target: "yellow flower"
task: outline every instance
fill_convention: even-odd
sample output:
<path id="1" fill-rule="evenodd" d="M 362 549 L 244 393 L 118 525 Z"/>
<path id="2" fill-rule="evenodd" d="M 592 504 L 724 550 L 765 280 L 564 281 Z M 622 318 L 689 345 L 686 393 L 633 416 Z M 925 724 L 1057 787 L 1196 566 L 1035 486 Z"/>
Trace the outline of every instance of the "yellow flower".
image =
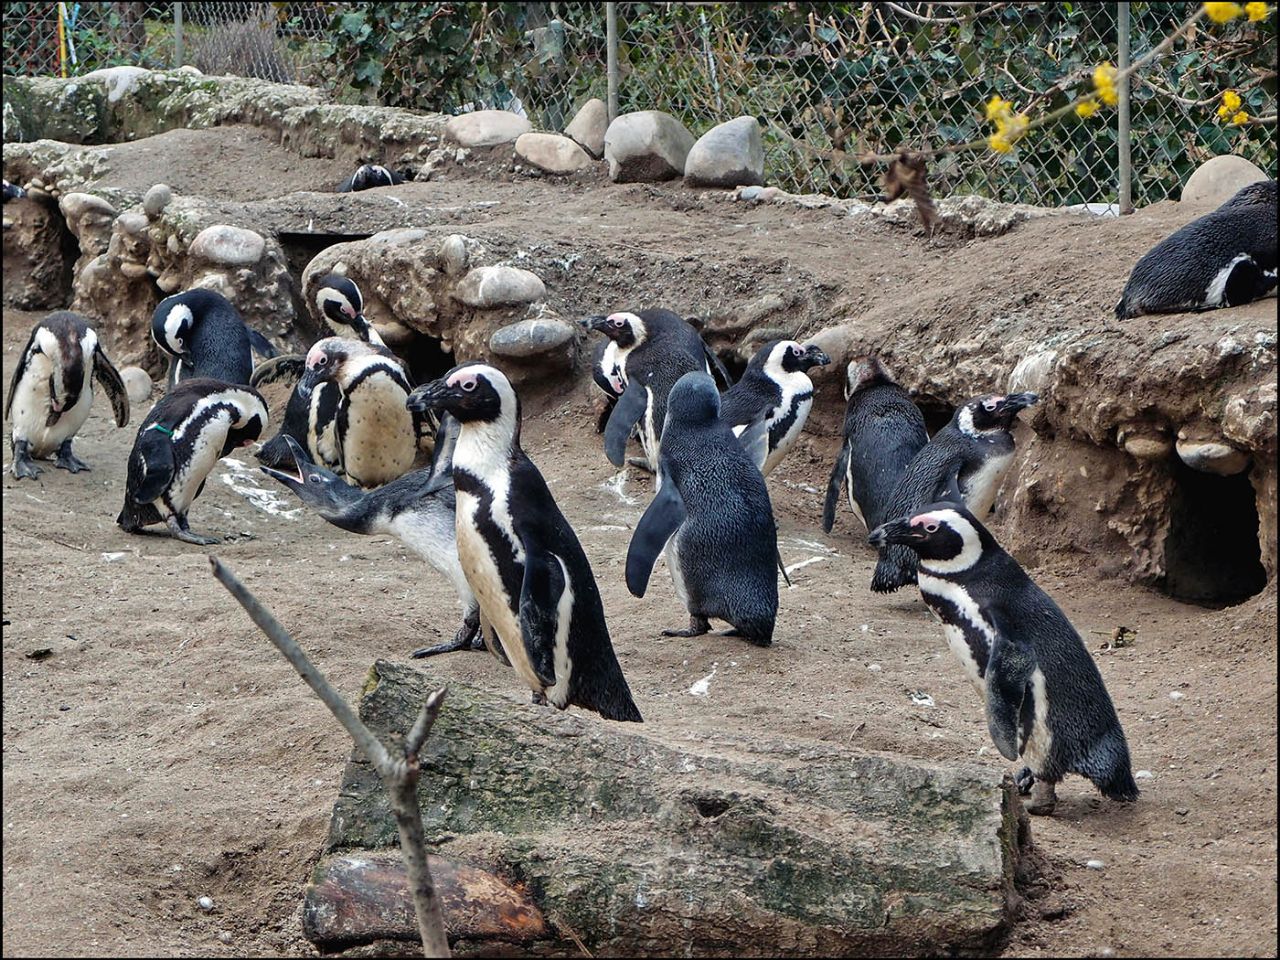
<path id="1" fill-rule="evenodd" d="M 1250 118 L 1248 113 L 1244 111 L 1239 111 L 1232 116 L 1231 121 L 1232 125 L 1240 125 L 1248 121 Z"/>
<path id="2" fill-rule="evenodd" d="M 1108 62 L 1099 65 L 1095 70 L 1093 76 L 1094 85 L 1100 100 L 1110 106 L 1118 104 L 1118 92 L 1116 86 L 1118 72 L 1114 66 Z"/>
<path id="3" fill-rule="evenodd" d="M 1249 21 L 1254 22 L 1261 20 L 1267 17 L 1268 13 L 1268 8 L 1266 3 L 1262 2 L 1251 2 L 1244 5 L 1244 10 L 1248 17 Z"/>
<path id="4" fill-rule="evenodd" d="M 1240 4 L 1232 2 L 1210 2 L 1204 4 L 1205 10 L 1209 17 L 1216 23 L 1225 23 L 1240 16 L 1244 11 Z"/>
<path id="5" fill-rule="evenodd" d="M 991 149 L 997 153 L 1006 154 L 1012 152 L 1012 143 L 1001 134 L 993 134 L 988 139 L 988 143 Z"/>
<path id="6" fill-rule="evenodd" d="M 1001 118 L 1007 117 L 1011 111 L 1012 106 L 1011 102 L 1003 99 L 996 95 L 986 104 L 986 119 L 990 121 L 995 121 Z"/>
<path id="7" fill-rule="evenodd" d="M 1222 93 L 1222 104 L 1228 113 L 1235 112 L 1241 107 L 1242 103 L 1241 99 L 1237 92 L 1230 88 Z"/>
<path id="8" fill-rule="evenodd" d="M 1090 98 L 1079 102 L 1075 108 L 1075 113 L 1082 118 L 1088 118 L 1095 114 L 1099 108 L 1099 104 L 1096 99 Z"/>

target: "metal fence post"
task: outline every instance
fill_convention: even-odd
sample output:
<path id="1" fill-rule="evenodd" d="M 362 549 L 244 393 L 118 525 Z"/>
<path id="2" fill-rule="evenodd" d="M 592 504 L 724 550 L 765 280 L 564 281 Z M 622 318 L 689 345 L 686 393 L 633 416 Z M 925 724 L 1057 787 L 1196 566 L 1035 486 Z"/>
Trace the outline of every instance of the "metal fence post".
<path id="1" fill-rule="evenodd" d="M 1126 77 L 1121 83 L 1118 90 L 1118 119 L 1117 138 L 1118 160 L 1118 208 L 1121 215 L 1133 213 L 1132 190 L 1130 105 L 1130 82 Z M 1117 5 L 1117 62 L 1118 70 L 1124 72 L 1130 65 L 1130 3 L 1120 1 Z"/>
<path id="2" fill-rule="evenodd" d="M 618 60 L 617 19 L 616 2 L 606 2 L 607 78 L 608 90 L 607 97 L 608 119 L 610 123 L 618 116 Z"/>
<path id="3" fill-rule="evenodd" d="M 174 31 L 174 68 L 183 67 L 183 36 L 184 14 L 182 2 L 174 2 L 173 7 Z"/>

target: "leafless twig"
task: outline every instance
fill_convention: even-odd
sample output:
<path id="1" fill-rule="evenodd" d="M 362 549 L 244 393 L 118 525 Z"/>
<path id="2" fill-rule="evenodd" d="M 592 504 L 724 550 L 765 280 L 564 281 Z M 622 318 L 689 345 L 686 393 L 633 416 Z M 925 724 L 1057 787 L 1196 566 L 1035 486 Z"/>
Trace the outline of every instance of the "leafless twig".
<path id="1" fill-rule="evenodd" d="M 405 741 L 403 758 L 395 758 L 384 746 L 308 659 L 298 644 L 260 601 L 212 554 L 210 561 L 215 578 L 221 582 L 348 732 L 378 773 L 389 796 L 399 830 L 401 851 L 405 862 L 424 950 L 426 957 L 450 957 L 450 952 L 441 909 L 429 868 L 417 793 L 420 765 L 418 754 L 437 717 L 447 690 L 443 687 L 429 695 Z"/>

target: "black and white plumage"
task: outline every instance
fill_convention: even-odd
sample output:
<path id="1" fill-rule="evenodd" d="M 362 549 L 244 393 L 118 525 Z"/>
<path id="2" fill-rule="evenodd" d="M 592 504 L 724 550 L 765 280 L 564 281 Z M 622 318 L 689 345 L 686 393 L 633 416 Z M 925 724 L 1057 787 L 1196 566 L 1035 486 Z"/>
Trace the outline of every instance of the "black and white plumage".
<path id="1" fill-rule="evenodd" d="M 359 167 L 338 186 L 337 192 L 356 192 L 374 188 L 401 184 L 405 182 L 401 175 L 383 166 L 375 164 L 364 164 Z"/>
<path id="2" fill-rule="evenodd" d="M 730 382 L 723 365 L 688 322 L 670 310 L 655 308 L 634 313 L 625 311 L 586 319 L 588 328 L 603 333 L 618 346 L 613 359 L 614 368 L 622 371 L 623 389 L 614 406 L 605 429 L 605 450 L 610 461 L 616 466 L 624 465 L 626 442 L 637 427 L 649 468 L 656 470 L 668 392 L 685 373 L 696 371 L 707 372 L 722 379 L 727 388 Z"/>
<path id="3" fill-rule="evenodd" d="M 888 519 L 886 509 L 910 461 L 929 440 L 923 416 L 907 391 L 898 384 L 875 355 L 850 363 L 847 370 L 845 394 L 847 403 L 843 427 L 843 444 L 829 479 L 823 515 L 823 530 L 830 533 L 834 525 L 841 484 L 846 486 L 850 508 L 869 531 Z"/>
<path id="4" fill-rule="evenodd" d="M 644 596 L 658 555 L 665 552 L 675 589 L 690 614 L 689 630 L 663 632 L 670 636 L 693 636 L 707 633 L 711 617 L 731 623 L 735 633 L 760 646 L 771 645 L 778 605 L 777 533 L 768 492 L 761 470 L 721 416 L 720 396 L 711 377 L 701 371 L 684 375 L 670 392 L 657 475 L 657 492 L 633 533 L 626 561 L 626 582 L 633 595 Z M 764 432 L 762 420 L 758 429 L 763 448 Z"/>
<path id="5" fill-rule="evenodd" d="M 246 386 L 201 377 L 181 381 L 158 401 L 141 424 L 129 459 L 124 506 L 117 518 L 118 525 L 127 532 L 137 532 L 144 526 L 166 522 L 173 537 L 183 541 L 204 546 L 219 540 L 191 532 L 186 516 L 218 460 L 237 448 L 256 442 L 269 421 L 267 408 L 260 394 Z"/>
<path id="6" fill-rule="evenodd" d="M 315 291 L 314 304 L 318 317 L 338 336 L 353 336 L 361 341 L 379 346 L 385 346 L 383 339 L 364 315 L 364 301 L 358 286 L 351 280 L 341 275 L 331 273 L 320 279 Z"/>
<path id="7" fill-rule="evenodd" d="M 1152 248 L 1133 268 L 1114 312 L 1121 320 L 1145 314 L 1204 310 L 1250 303 L 1277 289 L 1277 181 L 1267 180 L 1246 185 L 1214 211 L 1187 224 Z"/>
<path id="8" fill-rule="evenodd" d="M 152 316 L 151 331 L 154 341 L 169 358 L 168 384 L 170 388 L 180 381 L 196 377 L 221 380 L 233 384 L 248 385 L 253 371 L 252 353 L 256 352 L 265 357 L 274 357 L 276 352 L 263 335 L 247 326 L 239 312 L 227 298 L 212 290 L 196 288 L 167 297 L 158 304 Z"/>
<path id="9" fill-rule="evenodd" d="M 597 712 L 607 719 L 637 721 L 641 719 L 613 649 L 592 568 L 573 530 L 560 511 L 542 475 L 520 447 L 521 405 L 507 378 L 495 368 L 478 362 L 457 366 L 444 377 L 416 389 L 409 402 L 414 408 L 448 411 L 462 423 L 453 453 L 453 477 L 456 490 L 456 534 L 459 557 L 468 581 L 479 602 L 482 630 L 491 649 L 498 648 L 533 692 L 535 702 L 548 702 L 561 710 L 573 704 Z"/>
<path id="10" fill-rule="evenodd" d="M 925 505 L 943 500 L 963 501 L 974 515 L 985 518 L 992 508 L 998 489 L 1013 461 L 1015 442 L 1010 431 L 1018 413 L 1039 400 L 1034 392 L 1009 395 L 986 395 L 970 400 L 957 409 L 951 420 L 912 458 L 885 510 L 885 516 L 898 517 L 912 515 Z M 917 560 L 914 552 L 906 547 L 891 544 L 881 549 L 871 586 L 874 592 L 891 592 L 915 582 Z"/>
<path id="11" fill-rule="evenodd" d="M 805 347 L 793 340 L 778 340 L 767 343 L 756 352 L 739 381 L 727 390 L 721 401 L 721 417 L 737 434 L 762 417 L 767 423 L 768 451 L 763 470 L 766 476 L 779 464 L 801 433 L 813 403 L 813 384 L 807 373 L 813 366 L 830 364 L 830 356 L 815 346 Z"/>
<path id="12" fill-rule="evenodd" d="M 5 416 L 10 419 L 14 475 L 18 478 L 36 479 L 42 472 L 32 458 L 46 459 L 56 453 L 56 466 L 74 473 L 90 468 L 72 453 L 72 440 L 89 416 L 93 398 L 93 382 L 96 378 L 110 399 L 118 428 L 127 425 L 131 407 L 121 377 L 103 350 L 96 333 L 84 318 L 67 310 L 50 314 L 35 326 L 14 370 L 5 404 Z"/>
<path id="13" fill-rule="evenodd" d="M 6 203 L 12 200 L 19 199 L 26 195 L 25 190 L 19 186 L 11 183 L 7 180 L 3 180 L 3 202 Z"/>
<path id="14" fill-rule="evenodd" d="M 479 608 L 459 561 L 455 536 L 455 495 L 452 477 L 452 441 L 441 435 L 437 440 L 432 466 L 410 472 L 370 492 L 344 482 L 338 475 L 312 462 L 299 444 L 290 436 L 285 438 L 295 461 L 288 471 L 263 466 L 261 471 L 287 486 L 309 508 L 331 524 L 357 535 L 386 534 L 395 537 L 448 580 L 458 594 L 465 620 L 450 643 L 414 651 L 415 658 L 462 649 L 484 649 L 479 634 Z M 446 416 L 440 434 L 452 433 L 455 440 L 458 423 Z"/>
<path id="15" fill-rule="evenodd" d="M 1040 589 L 967 508 L 953 501 L 929 505 L 913 516 L 898 518 L 876 528 L 869 539 L 874 545 L 900 544 L 919 555 L 919 584 L 924 601 L 942 624 L 950 647 L 985 701 L 989 733 L 1006 760 L 1021 758 L 1028 766 L 1017 777 L 1021 791 L 1033 794 L 1029 813 L 1050 814 L 1056 801 L 1054 786 L 1070 772 L 1088 777 L 1107 798 L 1134 801 L 1140 793 L 1132 775 L 1128 745 L 1102 678 L 1081 637 L 1054 601 Z"/>

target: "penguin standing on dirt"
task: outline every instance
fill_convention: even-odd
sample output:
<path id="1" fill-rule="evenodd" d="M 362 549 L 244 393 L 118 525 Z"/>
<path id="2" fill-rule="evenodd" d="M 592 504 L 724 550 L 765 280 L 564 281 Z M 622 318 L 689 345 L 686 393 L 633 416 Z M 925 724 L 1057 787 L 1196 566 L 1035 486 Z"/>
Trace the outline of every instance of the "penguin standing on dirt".
<path id="1" fill-rule="evenodd" d="M 252 351 L 269 358 L 275 356 L 276 351 L 264 336 L 246 325 L 239 312 L 227 298 L 212 290 L 196 288 L 164 298 L 156 308 L 152 316 L 151 331 L 156 344 L 171 358 L 168 379 L 169 389 L 182 380 L 197 377 L 220 380 L 233 384 L 248 385 L 253 371 Z"/>
<path id="2" fill-rule="evenodd" d="M 801 433 L 813 403 L 814 388 L 807 371 L 815 366 L 830 364 L 830 357 L 816 346 L 805 347 L 795 341 L 780 340 L 767 343 L 757 351 L 738 382 L 723 395 L 720 416 L 738 434 L 761 416 L 767 421 L 768 451 L 763 470 L 766 476 L 779 464 Z"/>
<path id="3" fill-rule="evenodd" d="M 543 477 L 520 447 L 521 412 L 518 399 L 505 374 L 481 362 L 456 366 L 446 376 L 416 389 L 408 402 L 412 408 L 446 410 L 460 421 L 461 427 L 453 453 L 457 545 L 462 567 L 479 603 L 482 630 L 491 649 L 499 645 L 507 660 L 532 690 L 534 701 L 564 709 L 572 704 L 597 712 L 608 720 L 636 721 L 642 720 L 613 649 L 595 577 L 576 535 L 556 504 Z"/>
<path id="4" fill-rule="evenodd" d="M 951 420 L 911 460 L 885 510 L 885 516 L 896 517 L 913 515 L 926 504 L 943 500 L 963 501 L 975 516 L 986 517 L 993 505 L 998 489 L 1013 460 L 1015 441 L 1010 431 L 1018 413 L 1039 400 L 1034 392 L 1010 395 L 986 395 L 970 400 L 957 409 Z M 908 547 L 891 544 L 881 549 L 870 588 L 876 592 L 891 592 L 915 582 L 916 556 Z"/>
<path id="5" fill-rule="evenodd" d="M 688 630 L 663 630 L 665 636 L 698 636 L 710 631 L 710 617 L 726 621 L 734 628 L 729 635 L 741 636 L 757 646 L 770 646 L 778 608 L 777 534 L 768 491 L 760 469 L 721 416 L 721 398 L 711 377 L 702 371 L 683 375 L 668 397 L 663 444 L 658 464 L 657 493 L 634 530 L 626 561 L 626 583 L 632 595 L 644 596 L 657 558 L 664 550 L 676 592 L 691 614 Z M 763 420 L 757 428 L 763 445 L 765 434 Z"/>
<path id="6" fill-rule="evenodd" d="M 842 483 L 846 485 L 849 503 L 853 512 L 869 531 L 888 519 L 885 511 L 910 461 L 928 442 L 928 435 L 922 414 L 906 390 L 898 385 L 876 355 L 848 365 L 845 392 L 847 403 L 843 429 L 843 444 L 829 479 L 823 515 L 823 530 L 831 533 Z"/>
<path id="7" fill-rule="evenodd" d="M 72 453 L 72 440 L 89 416 L 93 398 L 92 380 L 96 379 L 110 399 L 118 428 L 127 425 L 131 407 L 121 377 L 103 350 L 95 332 L 83 317 L 66 310 L 51 314 L 34 327 L 13 374 L 5 404 L 5 416 L 10 419 L 14 477 L 36 479 L 42 472 L 32 458 L 47 458 L 56 452 L 55 466 L 73 473 L 91 469 Z"/>
<path id="8" fill-rule="evenodd" d="M 1040 589 L 967 508 L 957 502 L 942 502 L 875 528 L 869 539 L 874 546 L 902 545 L 919 555 L 918 579 L 923 599 L 942 624 L 950 647 L 985 700 L 990 736 L 1005 759 L 1022 759 L 1027 765 L 1016 778 L 1021 792 L 1033 794 L 1029 813 L 1050 814 L 1056 803 L 1055 785 L 1069 772 L 1086 776 L 1111 800 L 1134 801 L 1140 793 L 1132 775 L 1128 744 L 1101 676 L 1082 639 L 1053 600 Z"/>
<path id="9" fill-rule="evenodd" d="M 731 382 L 723 365 L 688 322 L 670 310 L 657 308 L 643 310 L 638 313 L 622 312 L 587 318 L 588 329 L 601 332 L 617 344 L 614 365 L 622 370 L 624 387 L 610 415 L 605 431 L 605 449 L 610 462 L 619 467 L 624 465 L 626 444 L 634 428 L 638 427 L 649 469 L 656 469 L 668 394 L 676 382 L 687 372 L 704 371 L 721 378 L 727 388 Z"/>
<path id="10" fill-rule="evenodd" d="M 1277 288 L 1277 181 L 1267 180 L 1246 185 L 1214 211 L 1186 225 L 1154 246 L 1134 267 L 1114 312 L 1120 320 L 1145 314 L 1204 310 L 1240 305 L 1262 298 Z"/>
<path id="11" fill-rule="evenodd" d="M 218 460 L 237 448 L 256 442 L 268 422 L 268 410 L 260 394 L 246 386 L 204 378 L 182 380 L 156 403 L 140 427 L 129 459 L 124 506 L 116 521 L 125 532 L 137 532 L 145 526 L 166 521 L 173 538 L 199 545 L 218 543 L 218 539 L 191 532 L 186 515 Z"/>
<path id="12" fill-rule="evenodd" d="M 464 621 L 451 642 L 414 651 L 414 658 L 459 650 L 484 650 L 479 628 L 479 608 L 459 561 L 455 536 L 455 494 L 452 476 L 452 439 L 456 440 L 458 422 L 446 416 L 437 439 L 432 466 L 410 472 L 374 490 L 365 492 L 311 461 L 301 446 L 290 436 L 284 438 L 295 460 L 290 472 L 263 466 L 261 471 L 291 489 L 306 506 L 333 525 L 355 534 L 386 534 L 395 537 L 449 581 L 457 593 L 464 612 Z"/>
<path id="13" fill-rule="evenodd" d="M 364 164 L 357 168 L 338 188 L 337 192 L 356 192 L 379 187 L 401 184 L 405 182 L 403 177 L 383 166 L 374 164 Z"/>
<path id="14" fill-rule="evenodd" d="M 618 359 L 618 344 L 614 340 L 606 338 L 598 343 L 594 351 L 592 371 L 593 380 L 603 393 L 603 401 L 597 421 L 596 432 L 603 433 L 617 400 L 625 389 L 624 373 Z"/>

